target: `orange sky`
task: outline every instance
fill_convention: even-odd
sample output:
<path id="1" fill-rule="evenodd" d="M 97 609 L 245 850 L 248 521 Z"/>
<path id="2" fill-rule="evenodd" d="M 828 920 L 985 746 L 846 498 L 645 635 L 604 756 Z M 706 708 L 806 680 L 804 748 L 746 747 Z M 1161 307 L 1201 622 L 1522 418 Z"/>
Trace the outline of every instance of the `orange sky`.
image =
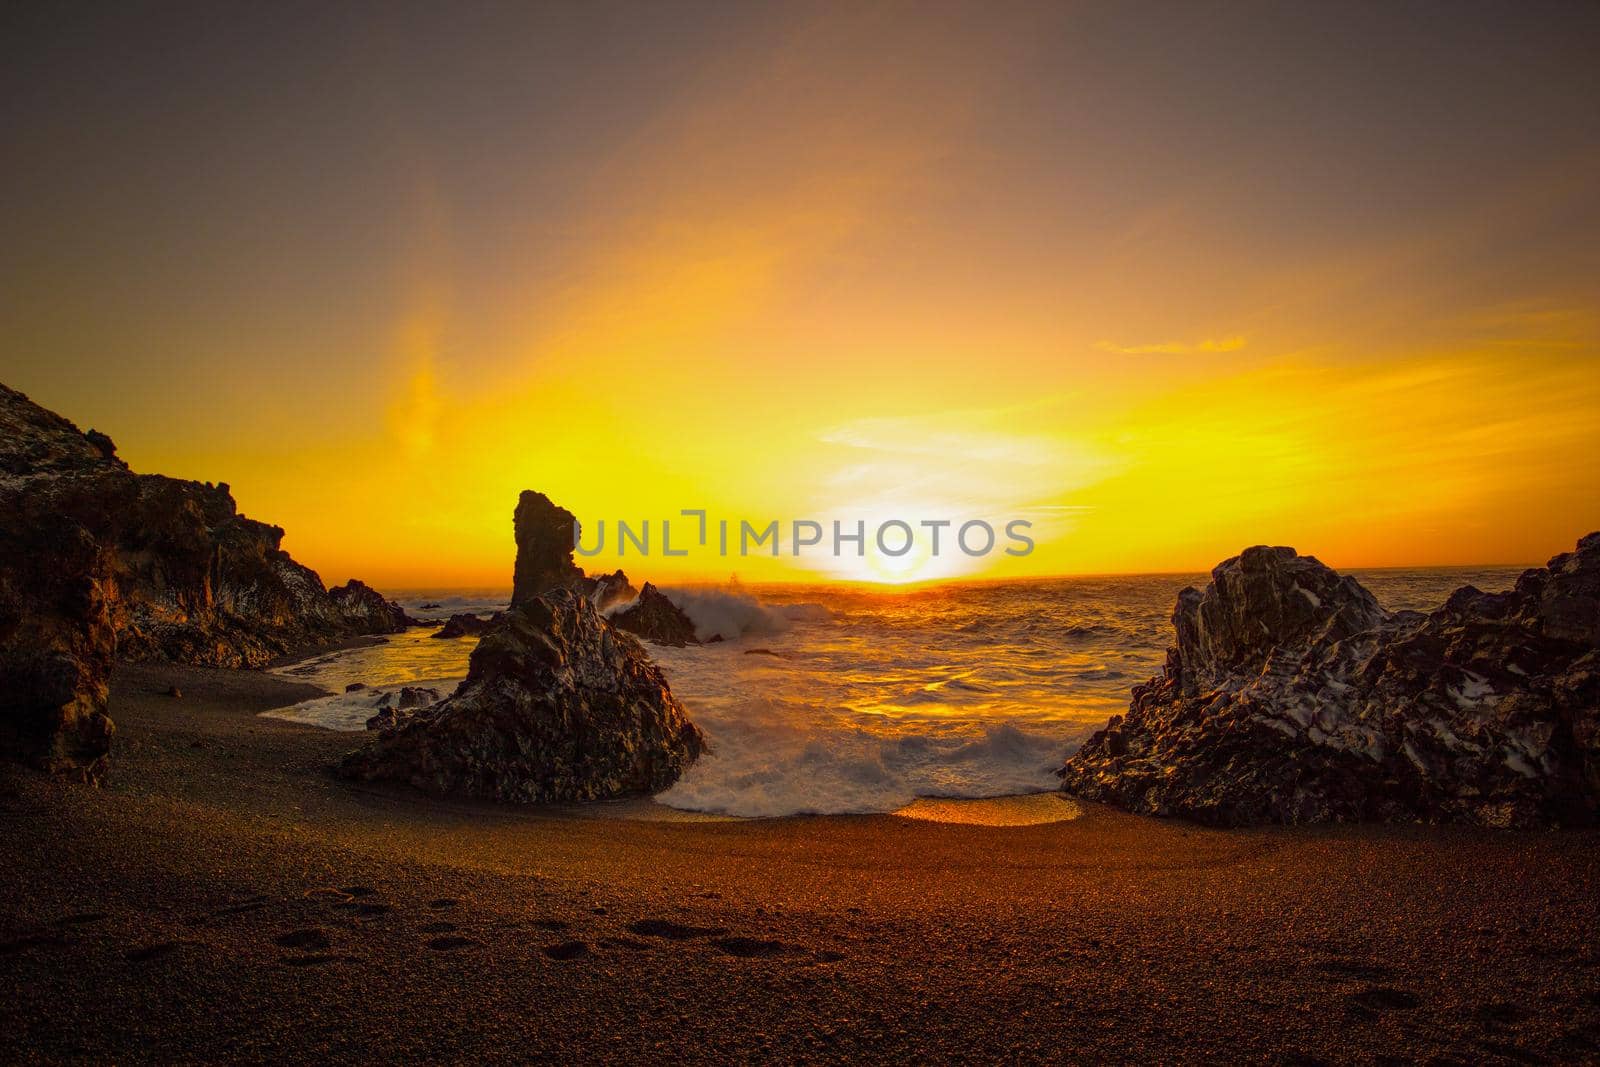
<path id="1" fill-rule="evenodd" d="M 4 133 L 9 241 L 0 253 L 0 379 L 115 439 L 135 469 L 229 482 L 246 513 L 287 527 L 287 547 L 333 582 L 356 574 L 387 588 L 508 584 L 516 492 L 537 487 L 587 521 L 660 519 L 697 506 L 728 519 L 1028 518 L 1039 546 L 1031 556 L 908 561 L 605 557 L 585 564 L 657 578 L 880 579 L 1202 569 L 1254 542 L 1288 543 L 1341 567 L 1543 560 L 1600 523 L 1600 115 L 1593 12 L 1482 10 L 1449 27 L 1382 10 L 1051 7 L 850 6 L 476 13 L 445 25 L 342 14 L 317 27 L 108 24 L 21 64 Z M 175 69 L 116 43 L 183 33 L 194 48 Z"/>

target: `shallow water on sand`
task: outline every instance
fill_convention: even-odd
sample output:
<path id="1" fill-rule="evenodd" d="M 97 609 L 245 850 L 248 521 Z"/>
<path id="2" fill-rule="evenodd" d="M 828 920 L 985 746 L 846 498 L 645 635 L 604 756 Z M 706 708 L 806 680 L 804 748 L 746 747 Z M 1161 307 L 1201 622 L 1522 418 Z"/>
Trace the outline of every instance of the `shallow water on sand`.
<path id="1" fill-rule="evenodd" d="M 921 797 L 966 798 L 1035 794 L 1055 787 L 1054 769 L 1089 733 L 1126 709 L 1130 687 L 1158 673 L 1171 637 L 1170 615 L 1176 595 L 1186 585 L 1204 583 L 1204 575 L 1152 575 L 955 585 L 899 593 L 833 586 L 665 590 L 695 621 L 702 639 L 721 633 L 724 642 L 682 649 L 648 646 L 676 694 L 709 738 L 711 749 L 658 802 L 685 810 L 744 816 L 898 811 Z M 361 730 L 381 692 L 404 685 L 431 684 L 447 695 L 463 675 L 474 640 L 437 640 L 424 628 L 385 641 L 293 665 L 277 672 L 333 690 L 334 695 L 270 714 L 335 729 Z M 1468 582 L 1490 590 L 1510 587 L 1520 568 L 1365 572 L 1356 575 L 1390 610 L 1435 608 L 1454 589 Z M 412 613 L 439 619 L 454 611 L 490 612 L 504 606 L 503 594 L 470 592 L 400 597 Z M 352 682 L 369 688 L 344 694 Z"/>

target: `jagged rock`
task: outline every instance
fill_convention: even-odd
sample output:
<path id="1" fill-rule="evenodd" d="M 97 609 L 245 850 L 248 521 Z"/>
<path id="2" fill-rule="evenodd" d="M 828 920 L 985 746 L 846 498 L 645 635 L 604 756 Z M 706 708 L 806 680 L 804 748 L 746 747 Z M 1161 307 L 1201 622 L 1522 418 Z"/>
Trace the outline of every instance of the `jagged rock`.
<path id="1" fill-rule="evenodd" d="M 572 590 L 588 597 L 601 612 L 635 598 L 637 591 L 620 568 L 609 575 L 587 576 L 573 561 L 577 521 L 571 512 L 556 505 L 540 492 L 523 491 L 514 514 L 514 529 L 518 549 L 513 581 L 512 605 L 553 591 Z"/>
<path id="2" fill-rule="evenodd" d="M 239 516 L 227 486 L 132 473 L 117 456 L 109 436 L 87 432 L 0 384 L 0 674 L 0 755 L 13 755 L 38 766 L 96 777 L 103 772 L 112 729 L 104 713 L 105 674 L 113 654 L 120 660 L 165 659 L 207 666 L 262 666 L 275 657 L 339 638 L 397 627 L 374 618 L 366 606 L 353 615 L 325 590 L 319 577 L 280 549 L 283 530 Z"/>
<path id="3" fill-rule="evenodd" d="M 671 784 L 704 748 L 703 738 L 671 694 L 665 680 L 636 641 L 607 624 L 587 598 L 569 590 L 524 600 L 497 620 L 472 653 L 468 677 L 450 697 L 418 713 L 395 731 L 384 733 L 342 761 L 340 773 L 353 779 L 402 781 L 435 795 L 472 797 L 519 803 L 590 800 L 659 791 Z"/>
<path id="4" fill-rule="evenodd" d="M 639 596 L 638 592 L 622 570 L 618 569 L 611 574 L 584 578 L 575 588 L 586 595 L 600 612 L 604 613 L 616 605 L 625 604 Z"/>
<path id="5" fill-rule="evenodd" d="M 514 515 L 514 532 L 517 550 L 513 579 L 512 606 L 516 606 L 548 592 L 573 588 L 584 580 L 585 574 L 572 560 L 575 542 L 576 520 L 572 513 L 556 505 L 541 493 L 525 489 L 521 494 Z"/>
<path id="6" fill-rule="evenodd" d="M 228 486 L 131 473 L 104 434 L 85 435 L 67 420 L 36 405 L 22 394 L 0 385 L 0 497 L 28 498 L 31 507 L 75 519 L 105 550 L 111 593 L 106 602 L 117 637 L 117 658 L 127 660 L 160 659 L 216 667 L 259 667 L 275 657 L 348 636 L 402 631 L 404 613 L 359 582 L 352 582 L 336 597 L 325 590 L 319 576 L 280 550 L 283 529 L 239 516 Z"/>
<path id="7" fill-rule="evenodd" d="M 88 531 L 69 517 L 38 509 L 38 494 L 0 494 L 0 675 L 0 753 L 48 772 L 97 781 L 105 774 L 114 726 L 105 712 L 115 639 L 108 609 L 109 571 L 103 550 Z"/>
<path id="8" fill-rule="evenodd" d="M 469 613 L 454 614 L 431 636 L 435 638 L 448 639 L 481 635 L 490 625 L 490 621 Z"/>
<path id="9" fill-rule="evenodd" d="M 366 633 L 396 633 L 418 623 L 399 606 L 359 580 L 352 579 L 343 585 L 329 589 L 328 594 L 345 618 Z"/>
<path id="10" fill-rule="evenodd" d="M 687 615 L 651 583 L 646 582 L 635 604 L 610 616 L 613 625 L 638 635 L 657 644 L 678 647 L 699 643 L 695 635 L 694 625 Z"/>
<path id="11" fill-rule="evenodd" d="M 438 702 L 443 697 L 436 688 L 405 686 L 397 694 L 385 692 L 376 703 L 377 714 L 366 720 L 365 727 L 370 730 L 395 730 L 409 722 L 418 712 Z"/>
<path id="12" fill-rule="evenodd" d="M 1062 769 L 1063 788 L 1078 796 L 1149 814 L 1178 815 L 1220 825 L 1367 820 L 1471 823 L 1502 828 L 1588 823 L 1600 812 L 1600 534 L 1592 534 L 1544 568 L 1527 571 L 1509 593 L 1489 594 L 1465 586 L 1433 613 L 1385 613 L 1358 583 L 1286 548 L 1254 548 L 1219 565 L 1205 591 L 1184 590 L 1173 615 L 1177 639 L 1162 675 L 1134 688 L 1130 711 L 1090 738 Z"/>
<path id="13" fill-rule="evenodd" d="M 441 700 L 443 695 L 436 688 L 405 686 L 400 690 L 397 701 L 397 707 L 402 709 L 425 707 Z"/>

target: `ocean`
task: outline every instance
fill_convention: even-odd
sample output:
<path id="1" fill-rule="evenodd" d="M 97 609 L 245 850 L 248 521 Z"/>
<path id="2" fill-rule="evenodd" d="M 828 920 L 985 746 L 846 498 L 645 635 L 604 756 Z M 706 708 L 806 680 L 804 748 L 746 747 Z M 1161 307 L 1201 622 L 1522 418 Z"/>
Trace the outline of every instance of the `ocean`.
<path id="1" fill-rule="evenodd" d="M 724 642 L 679 649 L 646 645 L 692 718 L 706 733 L 711 750 L 656 801 L 673 808 L 744 817 L 896 811 L 920 797 L 996 797 L 1054 789 L 1054 768 L 1091 733 L 1127 707 L 1131 687 L 1158 673 L 1173 637 L 1170 616 L 1178 591 L 1207 576 L 1163 574 L 958 584 L 901 591 L 839 586 L 780 586 L 664 589 L 694 620 L 702 638 L 721 632 Z M 403 685 L 430 685 L 447 694 L 464 675 L 474 639 L 439 640 L 421 627 L 377 645 L 321 656 L 277 671 L 336 693 L 267 714 L 336 730 L 362 731 L 380 694 Z M 1521 567 L 1354 572 L 1388 610 L 1429 610 L 1464 583 L 1490 591 L 1511 587 Z M 423 591 L 398 593 L 396 599 L 418 618 L 441 620 L 460 610 L 487 613 L 506 607 L 507 592 L 495 590 Z M 343 693 L 355 681 L 367 689 Z"/>

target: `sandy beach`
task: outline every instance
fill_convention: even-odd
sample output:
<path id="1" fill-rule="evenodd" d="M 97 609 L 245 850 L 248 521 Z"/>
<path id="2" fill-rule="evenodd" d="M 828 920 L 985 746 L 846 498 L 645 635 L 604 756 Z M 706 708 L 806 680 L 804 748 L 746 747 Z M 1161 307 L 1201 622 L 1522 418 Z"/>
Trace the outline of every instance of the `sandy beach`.
<path id="1" fill-rule="evenodd" d="M 529 811 L 441 802 L 339 782 L 327 770 L 354 738 L 258 715 L 316 692 L 257 672 L 123 666 L 114 679 L 118 766 L 103 789 L 75 786 L 6 767 L 0 801 L 4 830 L 0 933 L 0 1020 L 9 1060 L 197 1061 L 437 1058 L 639 1060 L 993 1059 L 1504 1062 L 1592 1061 L 1600 1051 L 1600 832 L 1516 833 L 1383 827 L 1218 831 L 1084 806 L 1079 819 L 993 827 L 885 815 L 737 820 L 666 816 L 646 803 Z"/>

